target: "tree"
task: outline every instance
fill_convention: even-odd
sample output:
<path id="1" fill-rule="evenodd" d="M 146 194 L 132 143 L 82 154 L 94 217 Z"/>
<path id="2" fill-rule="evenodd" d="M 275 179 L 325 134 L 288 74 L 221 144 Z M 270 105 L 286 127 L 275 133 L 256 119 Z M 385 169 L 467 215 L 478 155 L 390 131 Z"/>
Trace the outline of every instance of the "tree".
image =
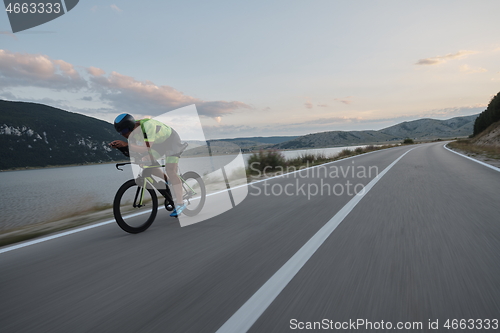
<path id="1" fill-rule="evenodd" d="M 485 111 L 484 111 L 479 115 L 474 124 L 474 129 L 473 136 L 477 135 L 483 131 L 493 123 L 499 121 L 500 121 L 500 93 L 497 93 L 492 99 L 488 105 Z"/>

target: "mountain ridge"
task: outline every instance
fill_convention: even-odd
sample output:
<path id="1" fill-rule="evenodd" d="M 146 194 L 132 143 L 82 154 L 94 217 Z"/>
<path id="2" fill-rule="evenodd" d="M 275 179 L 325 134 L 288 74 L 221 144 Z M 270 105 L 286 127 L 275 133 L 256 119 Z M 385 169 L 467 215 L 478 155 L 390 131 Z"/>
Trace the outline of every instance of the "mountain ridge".
<path id="1" fill-rule="evenodd" d="M 281 143 L 272 146 L 273 149 L 291 149 L 314 148 L 321 148 L 331 146 L 344 146 L 356 144 L 371 144 L 392 142 L 399 141 L 409 138 L 416 140 L 427 140 L 442 139 L 468 136 L 472 134 L 473 130 L 474 122 L 478 115 L 470 115 L 441 120 L 426 118 L 403 122 L 380 130 L 348 131 L 329 131 L 309 134 Z"/>

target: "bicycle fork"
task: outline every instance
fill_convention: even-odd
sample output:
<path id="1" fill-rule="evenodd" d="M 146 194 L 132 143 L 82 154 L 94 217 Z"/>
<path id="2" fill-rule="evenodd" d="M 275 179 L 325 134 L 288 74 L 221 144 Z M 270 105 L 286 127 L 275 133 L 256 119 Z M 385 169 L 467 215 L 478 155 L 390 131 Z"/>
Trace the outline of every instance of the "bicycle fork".
<path id="1" fill-rule="evenodd" d="M 139 208 L 144 206 L 144 192 L 146 189 L 147 183 L 147 179 L 145 176 L 143 186 L 138 186 L 137 189 L 136 194 L 134 198 L 133 207 L 135 208 Z M 138 201 L 139 199 L 139 203 Z"/>

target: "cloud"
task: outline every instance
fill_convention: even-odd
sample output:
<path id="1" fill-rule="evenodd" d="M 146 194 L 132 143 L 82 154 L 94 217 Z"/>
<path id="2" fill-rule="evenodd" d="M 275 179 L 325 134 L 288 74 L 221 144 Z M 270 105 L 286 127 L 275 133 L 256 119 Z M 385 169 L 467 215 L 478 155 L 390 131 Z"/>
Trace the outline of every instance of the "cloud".
<path id="1" fill-rule="evenodd" d="M 340 98 L 341 99 L 337 98 L 333 99 L 336 101 L 347 105 L 352 104 L 352 101 L 350 99 L 353 97 L 351 96 L 346 96 L 348 97 Z"/>
<path id="2" fill-rule="evenodd" d="M 90 96 L 85 96 L 80 99 L 82 100 L 87 101 L 91 101 L 94 99 Z"/>
<path id="3" fill-rule="evenodd" d="M 217 117 L 221 115 L 225 115 L 230 114 L 239 109 L 252 109 L 252 107 L 242 102 L 234 101 L 229 102 L 227 101 L 208 101 L 208 102 L 195 99 L 193 100 L 197 107 L 199 114 L 211 117 Z M 193 103 L 188 103 L 188 105 Z"/>
<path id="4" fill-rule="evenodd" d="M 62 60 L 54 60 L 45 55 L 37 54 L 14 53 L 0 49 L 0 86 L 8 87 L 19 86 L 31 86 L 55 89 L 60 90 L 77 90 L 87 86 L 87 83 L 74 68 L 74 66 Z"/>
<path id="5" fill-rule="evenodd" d="M 259 127 L 253 127 L 245 125 L 218 125 L 214 126 L 203 126 L 203 130 L 206 138 L 211 139 L 237 137 L 246 137 L 251 136 L 266 135 L 269 133 L 276 133 L 271 131 L 271 127 L 270 129 L 269 126 Z"/>
<path id="6" fill-rule="evenodd" d="M 360 117 L 330 117 L 328 118 L 321 118 L 309 121 L 304 122 L 301 124 L 328 124 L 339 123 L 358 122 L 362 120 L 362 118 Z M 301 123 L 297 123 L 298 126 Z"/>
<path id="7" fill-rule="evenodd" d="M 471 68 L 466 64 L 459 66 L 460 71 L 463 72 L 470 74 L 471 73 L 478 73 L 487 72 L 487 70 L 483 68 L 480 67 L 475 69 Z"/>
<path id="8" fill-rule="evenodd" d="M 313 104 L 312 103 L 308 101 L 309 102 L 305 102 L 304 104 L 307 109 L 311 109 L 313 108 Z"/>
<path id="9" fill-rule="evenodd" d="M 464 50 L 453 54 L 448 54 L 444 56 L 440 56 L 422 59 L 421 59 L 414 64 L 417 65 L 434 65 L 441 64 L 453 59 L 458 59 L 463 58 L 469 55 L 479 53 L 476 51 L 470 51 Z"/>
<path id="10" fill-rule="evenodd" d="M 319 104 L 316 106 L 321 107 L 328 107 L 328 105 L 326 104 Z"/>
<path id="11" fill-rule="evenodd" d="M 239 109 L 251 109 L 250 105 L 237 101 L 204 101 L 200 99 L 189 96 L 169 86 L 158 86 L 150 81 L 138 81 L 131 77 L 115 72 L 111 72 L 108 76 L 100 75 L 91 77 L 92 89 L 101 95 L 101 99 L 108 101 L 118 110 L 125 112 L 134 113 L 140 112 L 144 114 L 158 115 L 170 110 L 176 109 L 191 104 L 196 104 L 199 113 L 206 116 L 215 117 L 230 114 Z"/>
<path id="12" fill-rule="evenodd" d="M 113 4 L 109 6 L 115 11 L 118 12 L 122 12 L 122 10 L 115 4 Z"/>
<path id="13" fill-rule="evenodd" d="M 352 103 L 352 101 L 344 99 L 334 99 L 334 100 L 342 103 L 348 105 Z"/>
<path id="14" fill-rule="evenodd" d="M 94 67 L 90 66 L 92 67 L 87 68 L 87 72 L 91 75 L 94 76 L 100 76 L 105 74 L 105 71 L 99 68 Z"/>
<path id="15" fill-rule="evenodd" d="M 187 95 L 169 86 L 159 86 L 150 81 L 139 81 L 131 77 L 115 72 L 105 75 L 105 71 L 96 67 L 89 67 L 84 69 L 88 75 L 88 79 L 82 77 L 74 65 L 62 60 L 54 60 L 45 55 L 33 54 L 14 53 L 0 49 L 0 89 L 19 87 L 36 87 L 74 92 L 81 91 L 97 94 L 100 100 L 114 108 L 113 112 L 123 112 L 158 115 L 168 111 L 192 104 L 196 104 L 198 110 L 201 115 L 212 117 L 218 117 L 230 114 L 238 110 L 251 110 L 251 106 L 239 101 L 207 101 Z"/>
<path id="16" fill-rule="evenodd" d="M 455 117 L 476 114 L 482 112 L 488 105 L 483 103 L 478 103 L 478 104 L 456 107 L 451 107 L 439 109 L 435 109 L 427 111 L 421 114 L 413 116 L 415 118 L 424 118 L 428 117 L 441 118 L 451 118 Z"/>
<path id="17" fill-rule="evenodd" d="M 417 114 L 412 114 L 400 115 L 396 117 L 377 118 L 371 119 L 363 119 L 362 122 L 371 123 L 386 122 L 390 121 L 394 124 L 405 121 L 409 121 L 421 119 L 425 118 L 442 119 L 448 119 L 456 117 L 472 115 L 477 114 L 483 111 L 487 106 L 487 104 L 479 103 L 478 104 L 463 106 L 458 106 L 436 109 L 427 110 Z"/>

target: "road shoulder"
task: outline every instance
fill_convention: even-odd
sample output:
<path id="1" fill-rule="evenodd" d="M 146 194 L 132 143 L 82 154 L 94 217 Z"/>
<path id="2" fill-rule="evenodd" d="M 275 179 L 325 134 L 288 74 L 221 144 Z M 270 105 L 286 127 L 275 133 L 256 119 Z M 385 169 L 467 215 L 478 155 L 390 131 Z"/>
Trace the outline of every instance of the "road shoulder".
<path id="1" fill-rule="evenodd" d="M 450 147 L 447 143 L 444 147 L 452 151 L 475 160 L 482 162 L 497 168 L 500 168 L 500 159 L 498 159 L 492 158 L 485 153 L 483 154 L 475 152 L 471 152 L 453 147 Z"/>

